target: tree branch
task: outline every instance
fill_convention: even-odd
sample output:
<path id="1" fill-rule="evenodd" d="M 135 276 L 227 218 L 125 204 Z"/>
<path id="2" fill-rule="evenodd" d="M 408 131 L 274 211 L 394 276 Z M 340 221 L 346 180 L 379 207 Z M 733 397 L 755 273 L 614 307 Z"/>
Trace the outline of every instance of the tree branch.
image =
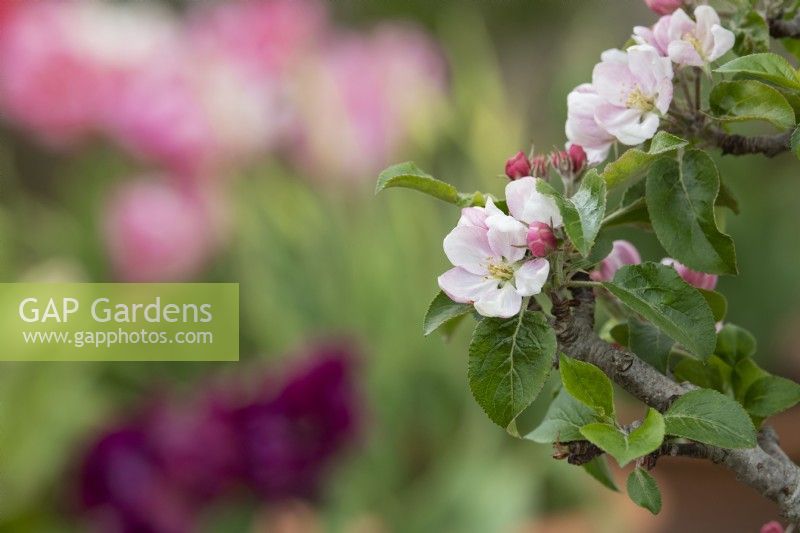
<path id="1" fill-rule="evenodd" d="M 729 154 L 733 155 L 762 154 L 768 157 L 773 157 L 789 150 L 790 144 L 791 132 L 782 133 L 782 134 L 748 137 L 736 134 L 729 134 L 716 130 L 711 130 L 709 133 L 711 143 L 718 147 L 722 150 L 723 155 Z"/>
<path id="2" fill-rule="evenodd" d="M 556 318 L 555 327 L 559 342 L 559 349 L 570 356 L 596 365 L 623 388 L 648 405 L 662 411 L 666 410 L 675 399 L 693 388 L 691 384 L 678 384 L 631 353 L 603 341 L 594 333 L 594 295 L 592 289 L 586 288 L 571 289 L 575 299 L 569 303 L 554 301 L 553 313 Z M 697 443 L 683 451 L 689 456 L 707 459 L 723 465 L 735 473 L 738 480 L 754 489 L 767 498 L 778 504 L 781 514 L 793 522 L 800 522 L 800 470 L 779 447 L 773 431 L 765 429 L 759 438 L 760 444 L 752 449 L 729 450 Z M 682 448 L 669 448 L 669 454 L 682 452 Z"/>
<path id="3" fill-rule="evenodd" d="M 775 17 L 769 17 L 768 22 L 770 36 L 774 38 L 783 38 L 787 37 L 796 38 L 800 38 L 800 16 L 790 20 L 783 19 L 779 16 Z"/>

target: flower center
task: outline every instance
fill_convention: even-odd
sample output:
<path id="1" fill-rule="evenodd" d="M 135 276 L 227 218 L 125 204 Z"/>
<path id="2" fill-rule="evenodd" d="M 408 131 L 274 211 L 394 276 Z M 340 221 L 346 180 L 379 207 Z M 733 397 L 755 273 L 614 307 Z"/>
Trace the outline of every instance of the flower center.
<path id="1" fill-rule="evenodd" d="M 683 35 L 683 40 L 687 42 L 692 45 L 692 46 L 697 52 L 701 58 L 705 61 L 706 59 L 703 49 L 701 41 L 692 33 L 687 33 Z"/>
<path id="2" fill-rule="evenodd" d="M 655 107 L 654 100 L 644 95 L 644 94 L 637 86 L 628 96 L 626 103 L 627 107 L 640 110 L 641 112 L 646 113 L 653 111 Z"/>
<path id="3" fill-rule="evenodd" d="M 494 278 L 503 281 L 508 281 L 512 280 L 514 276 L 514 272 L 511 266 L 503 263 L 498 264 L 490 264 L 488 267 L 489 274 Z"/>

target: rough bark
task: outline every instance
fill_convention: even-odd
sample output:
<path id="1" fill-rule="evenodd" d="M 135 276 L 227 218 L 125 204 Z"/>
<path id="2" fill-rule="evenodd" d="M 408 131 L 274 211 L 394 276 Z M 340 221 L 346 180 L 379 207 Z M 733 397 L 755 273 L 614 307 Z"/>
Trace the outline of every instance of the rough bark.
<path id="1" fill-rule="evenodd" d="M 594 294 L 591 288 L 573 288 L 574 299 L 571 303 L 557 302 L 554 306 L 555 324 L 560 350 L 572 357 L 589 362 L 599 367 L 613 380 L 630 393 L 648 405 L 661 411 L 665 411 L 677 397 L 692 389 L 693 385 L 677 383 L 629 352 L 607 343 L 598 337 L 594 331 Z M 778 505 L 782 515 L 794 523 L 800 522 L 800 470 L 788 457 L 779 446 L 775 432 L 770 428 L 765 428 L 759 436 L 759 445 L 751 449 L 729 450 L 699 443 L 683 446 L 684 443 L 666 443 L 657 453 L 653 461 L 662 455 L 681 455 L 708 460 L 723 465 L 734 472 L 739 481 L 751 487 Z M 594 452 L 590 449 L 577 450 L 589 456 Z"/>
<path id="2" fill-rule="evenodd" d="M 711 142 L 722 150 L 723 155 L 733 155 L 762 154 L 768 157 L 773 157 L 789 150 L 790 144 L 791 132 L 773 135 L 769 135 L 749 137 L 736 134 L 729 134 L 718 131 L 711 131 L 710 136 Z"/>
<path id="3" fill-rule="evenodd" d="M 785 20 L 779 17 L 773 17 L 768 20 L 768 23 L 771 37 L 776 38 L 785 38 L 787 37 L 796 38 L 800 37 L 800 16 L 790 20 Z"/>

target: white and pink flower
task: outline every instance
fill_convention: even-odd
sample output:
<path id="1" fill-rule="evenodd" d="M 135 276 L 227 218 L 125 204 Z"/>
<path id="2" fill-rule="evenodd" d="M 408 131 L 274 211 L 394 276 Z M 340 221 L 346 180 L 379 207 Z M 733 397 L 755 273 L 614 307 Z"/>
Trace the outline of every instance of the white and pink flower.
<path id="1" fill-rule="evenodd" d="M 536 178 L 526 177 L 509 183 L 506 187 L 506 198 L 511 215 L 506 215 L 489 199 L 484 207 L 472 207 L 463 209 L 458 225 L 444 239 L 444 251 L 454 267 L 438 278 L 439 287 L 455 302 L 473 304 L 477 312 L 484 316 L 508 318 L 520 312 L 523 298 L 540 293 L 548 278 L 550 266 L 546 258 L 528 254 L 530 227 L 540 232 L 546 224 L 548 229 L 562 225 L 561 216 L 553 199 L 536 191 Z M 548 244 L 556 245 L 554 236 Z M 543 247 L 540 255 L 547 255 Z"/>
<path id="2" fill-rule="evenodd" d="M 634 45 L 625 52 L 618 50 L 609 50 L 603 54 L 601 63 L 596 65 L 593 72 L 593 86 L 603 101 L 596 106 L 594 117 L 598 125 L 625 145 L 637 145 L 653 137 L 659 125 L 661 115 L 667 113 L 673 96 L 673 72 L 670 60 L 660 56 L 655 48 L 648 45 Z"/>
<path id="3" fill-rule="evenodd" d="M 615 139 L 608 131 L 598 124 L 595 118 L 595 112 L 597 108 L 603 101 L 593 86 L 587 83 L 578 86 L 567 96 L 568 110 L 568 116 L 565 128 L 566 135 L 569 141 L 568 145 L 576 144 L 581 146 L 586 153 L 588 162 L 592 164 L 598 164 L 605 160 Z"/>
<path id="4" fill-rule="evenodd" d="M 678 9 L 671 15 L 668 32 L 669 38 L 668 53 L 671 60 L 677 64 L 707 68 L 708 64 L 721 57 L 733 47 L 735 40 L 734 34 L 720 25 L 720 19 L 716 11 L 710 6 L 701 5 L 696 8 L 694 12 L 695 21 L 691 19 L 682 9 Z"/>
<path id="5" fill-rule="evenodd" d="M 668 50 L 671 40 L 669 34 L 671 15 L 665 15 L 658 20 L 652 27 L 636 26 L 633 31 L 633 39 L 638 44 L 646 44 L 652 46 L 658 51 L 661 56 L 667 57 L 669 54 Z"/>

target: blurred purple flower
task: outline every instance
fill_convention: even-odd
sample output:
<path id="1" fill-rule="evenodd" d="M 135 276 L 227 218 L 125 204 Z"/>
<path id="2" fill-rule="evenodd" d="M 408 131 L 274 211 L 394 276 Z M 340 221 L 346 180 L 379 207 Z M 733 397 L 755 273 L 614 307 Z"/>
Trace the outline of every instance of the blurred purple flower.
<path id="1" fill-rule="evenodd" d="M 337 453 L 355 438 L 359 423 L 354 377 L 354 355 L 346 345 L 327 344 L 311 349 L 309 358 L 275 387 L 265 387 L 253 397 L 243 398 L 239 387 L 230 387 L 205 394 L 189 404 L 157 403 L 133 421 L 109 431 L 91 446 L 82 465 L 81 476 L 81 503 L 91 521 L 105 531 L 122 532 L 181 533 L 191 531 L 203 508 L 217 499 L 230 495 L 237 486 L 250 487 L 262 500 L 270 502 L 291 498 L 311 498 L 315 496 L 327 466 Z"/>
<path id="2" fill-rule="evenodd" d="M 357 427 L 356 404 L 352 371 L 352 356 L 342 347 L 331 346 L 319 349 L 313 358 L 293 372 L 277 396 L 266 396 L 243 407 L 234 414 L 235 433 L 239 436 L 243 462 L 243 475 L 255 490 L 267 499 L 308 498 L 313 496 L 328 460 L 345 444 L 352 439 Z"/>

